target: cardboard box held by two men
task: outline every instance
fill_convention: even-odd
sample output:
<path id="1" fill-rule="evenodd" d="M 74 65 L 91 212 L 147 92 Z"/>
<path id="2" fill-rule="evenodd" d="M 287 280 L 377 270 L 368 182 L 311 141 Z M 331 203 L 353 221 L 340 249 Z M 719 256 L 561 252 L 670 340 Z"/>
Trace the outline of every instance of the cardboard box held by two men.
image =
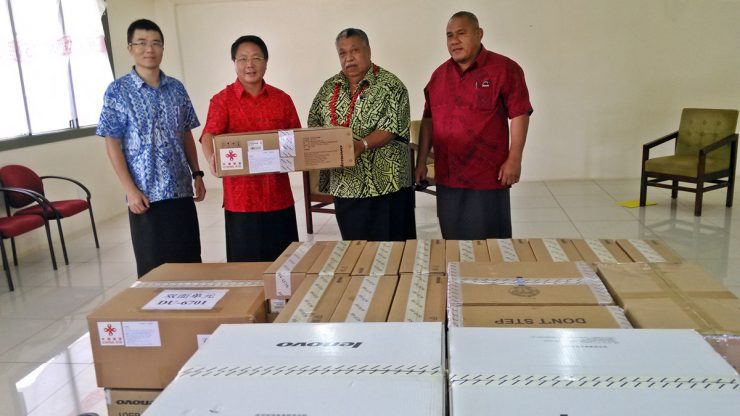
<path id="1" fill-rule="evenodd" d="M 312 128 L 245 133 L 235 133 L 219 135 L 214 138 L 214 148 L 216 160 L 216 169 L 218 177 L 325 169 L 351 167 L 355 165 L 354 142 L 351 129 L 342 127 L 333 127 L 329 128 Z"/>

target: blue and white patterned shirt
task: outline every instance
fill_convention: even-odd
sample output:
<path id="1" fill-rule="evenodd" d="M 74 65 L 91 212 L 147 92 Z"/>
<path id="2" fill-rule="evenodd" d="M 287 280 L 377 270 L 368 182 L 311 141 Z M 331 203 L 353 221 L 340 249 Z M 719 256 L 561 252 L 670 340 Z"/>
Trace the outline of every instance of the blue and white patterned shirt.
<path id="1" fill-rule="evenodd" d="M 112 82 L 105 92 L 104 102 L 96 134 L 103 137 L 107 136 L 121 140 L 122 149 L 131 177 L 138 188 L 146 195 L 150 202 L 193 196 L 192 178 L 184 147 L 184 133 L 200 125 L 189 97 L 182 83 L 160 71 L 160 83 L 159 88 L 150 87 L 133 69 L 130 73 Z"/>

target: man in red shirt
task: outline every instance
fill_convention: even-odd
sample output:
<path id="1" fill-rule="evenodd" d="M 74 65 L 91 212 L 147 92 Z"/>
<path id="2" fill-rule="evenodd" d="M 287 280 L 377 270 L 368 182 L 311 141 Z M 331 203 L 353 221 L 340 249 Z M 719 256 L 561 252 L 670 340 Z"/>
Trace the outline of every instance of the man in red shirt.
<path id="1" fill-rule="evenodd" d="M 227 177 L 223 178 L 227 261 L 274 261 L 291 242 L 298 241 L 298 235 L 294 204 L 288 173 L 267 174 Z M 231 47 L 231 56 L 237 76 L 237 80 L 212 97 L 204 130 L 201 139 L 202 147 L 212 173 L 216 175 L 213 137 L 218 134 L 301 128 L 297 112 L 290 96 L 281 90 L 267 84 L 263 79 L 267 68 L 268 54 L 266 45 L 258 36 L 241 36 Z"/>
<path id="2" fill-rule="evenodd" d="M 437 187 L 437 211 L 443 238 L 456 239 L 512 238 L 509 188 L 520 180 L 522 155 L 532 108 L 522 70 L 517 63 L 506 57 L 486 50 L 481 43 L 483 32 L 474 13 L 462 11 L 454 14 L 446 25 L 447 46 L 451 58 L 435 70 L 424 91 L 426 100 L 420 132 L 415 180 L 418 184 L 427 179 L 426 161 L 430 148 L 434 147 L 435 179 Z"/>

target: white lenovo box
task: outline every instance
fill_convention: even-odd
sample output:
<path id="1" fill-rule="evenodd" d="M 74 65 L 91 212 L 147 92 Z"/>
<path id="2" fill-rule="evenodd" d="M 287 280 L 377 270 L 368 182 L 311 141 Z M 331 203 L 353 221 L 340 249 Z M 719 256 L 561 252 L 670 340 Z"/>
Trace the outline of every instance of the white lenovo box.
<path id="1" fill-rule="evenodd" d="M 501 415 L 611 416 L 634 415 L 666 416 L 689 415 L 727 415 L 740 413 L 740 386 L 737 373 L 693 330 L 564 329 L 524 329 L 450 328 L 449 336 L 450 384 L 450 415 L 455 416 L 492 414 Z"/>
<path id="2" fill-rule="evenodd" d="M 439 323 L 296 323 L 255 325 L 221 325 L 203 347 L 187 362 L 178 375 L 146 411 L 145 415 L 321 415 L 445 415 L 445 384 L 443 324 Z"/>

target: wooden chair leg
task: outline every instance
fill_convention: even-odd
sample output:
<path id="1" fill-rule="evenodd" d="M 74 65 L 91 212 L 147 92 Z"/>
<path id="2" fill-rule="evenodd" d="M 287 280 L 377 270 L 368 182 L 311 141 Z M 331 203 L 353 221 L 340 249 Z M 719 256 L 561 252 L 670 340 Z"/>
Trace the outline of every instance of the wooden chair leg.
<path id="1" fill-rule="evenodd" d="M 640 206 L 645 206 L 646 204 L 647 183 L 647 179 L 643 166 L 642 176 L 641 174 L 640 193 L 640 201 L 639 199 Z"/>
<path id="2" fill-rule="evenodd" d="M 699 181 L 698 183 L 697 181 L 697 186 L 695 200 L 695 206 L 694 215 L 697 216 L 701 216 L 703 199 L 703 191 L 704 193 L 703 186 L 703 182 Z"/>
<path id="3" fill-rule="evenodd" d="M 735 179 L 733 175 L 728 178 L 728 183 L 726 199 L 726 207 L 731 207 L 733 203 L 734 189 L 734 183 Z"/>
<path id="4" fill-rule="evenodd" d="M 672 184 L 671 197 L 672 199 L 676 199 L 678 195 L 678 187 L 679 181 L 677 180 L 672 180 Z"/>
<path id="5" fill-rule="evenodd" d="M 310 179 L 309 172 L 303 172 L 304 204 L 306 218 L 306 222 L 307 234 L 313 234 L 313 225 L 312 216 L 310 194 Z"/>
<path id="6" fill-rule="evenodd" d="M 14 291 L 14 287 L 10 271 L 10 267 L 8 261 L 4 244 L 4 239 L 0 239 L 0 252 L 1 252 L 3 268 L 5 272 L 9 288 L 9 291 Z"/>

